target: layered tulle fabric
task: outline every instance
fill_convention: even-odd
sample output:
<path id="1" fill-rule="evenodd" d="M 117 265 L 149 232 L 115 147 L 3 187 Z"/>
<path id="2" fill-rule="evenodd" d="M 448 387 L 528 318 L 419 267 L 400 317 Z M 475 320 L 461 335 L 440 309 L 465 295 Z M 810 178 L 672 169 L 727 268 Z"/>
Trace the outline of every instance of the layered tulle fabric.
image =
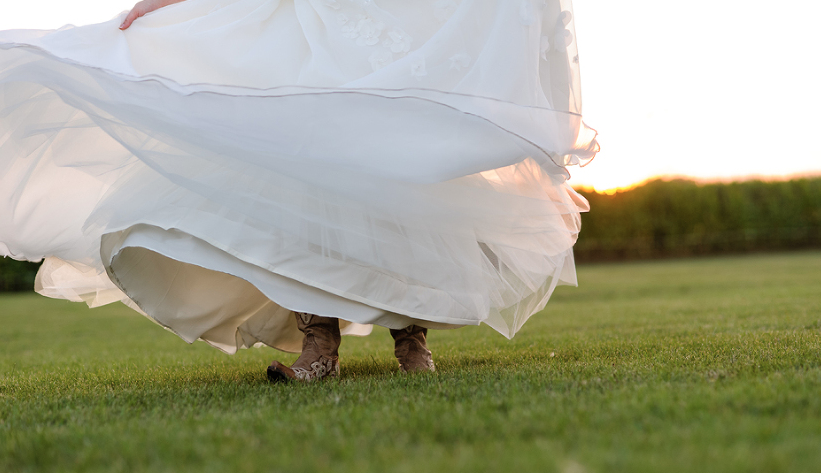
<path id="1" fill-rule="evenodd" d="M 0 252 L 19 259 L 44 260 L 36 290 L 46 295 L 100 305 L 121 300 L 191 342 L 199 338 L 227 352 L 259 343 L 298 352 L 300 338 L 291 310 L 342 318 L 344 334 L 368 334 L 371 323 L 399 329 L 412 323 L 438 328 L 486 323 L 509 337 L 545 305 L 556 284 L 575 284 L 572 250 L 587 203 L 567 185 L 566 165 L 587 163 L 598 150 L 594 132 L 581 121 L 578 64 L 569 0 L 446 0 L 411 2 L 400 0 L 188 0 L 146 15 L 125 32 L 116 29 L 122 16 L 104 24 L 50 31 L 0 31 Z"/>

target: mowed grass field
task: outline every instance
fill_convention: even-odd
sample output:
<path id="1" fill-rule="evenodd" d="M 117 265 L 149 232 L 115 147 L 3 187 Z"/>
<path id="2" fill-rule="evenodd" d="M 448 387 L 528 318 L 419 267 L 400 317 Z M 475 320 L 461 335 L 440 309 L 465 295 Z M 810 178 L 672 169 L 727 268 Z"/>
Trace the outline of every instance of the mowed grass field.
<path id="1" fill-rule="evenodd" d="M 383 328 L 366 338 L 344 338 L 342 350 L 342 378 L 312 385 L 270 385 L 263 371 L 273 357 L 290 363 L 295 357 L 266 349 L 251 349 L 229 357 L 201 343 L 189 345 L 121 305 L 89 310 L 84 305 L 46 299 L 36 295 L 0 295 L 0 471 L 303 472 L 313 471 L 398 472 L 816 472 L 821 471 L 821 252 L 583 266 L 579 268 L 580 288 L 559 288 L 545 311 L 533 317 L 511 342 L 484 326 L 430 334 L 438 372 L 407 377 L 397 374 L 390 336 Z"/>

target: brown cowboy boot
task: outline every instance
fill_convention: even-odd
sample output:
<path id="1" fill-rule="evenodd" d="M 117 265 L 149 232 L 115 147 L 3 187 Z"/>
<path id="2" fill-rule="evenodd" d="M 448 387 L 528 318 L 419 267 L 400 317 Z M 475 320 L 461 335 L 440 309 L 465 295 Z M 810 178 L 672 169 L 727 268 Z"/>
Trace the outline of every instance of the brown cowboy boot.
<path id="1" fill-rule="evenodd" d="M 308 382 L 328 377 L 336 377 L 339 373 L 338 348 L 341 342 L 341 338 L 338 319 L 297 312 L 296 317 L 298 328 L 304 335 L 301 354 L 297 360 L 292 366 L 288 367 L 277 361 L 272 362 L 267 371 L 267 375 L 270 381 L 275 382 L 297 380 Z"/>
<path id="2" fill-rule="evenodd" d="M 401 372 L 435 371 L 435 366 L 431 355 L 431 351 L 427 349 L 426 340 L 427 329 L 414 325 L 404 328 L 406 329 L 396 330 L 391 329 L 390 332 L 395 341 L 395 355 L 399 363 Z"/>

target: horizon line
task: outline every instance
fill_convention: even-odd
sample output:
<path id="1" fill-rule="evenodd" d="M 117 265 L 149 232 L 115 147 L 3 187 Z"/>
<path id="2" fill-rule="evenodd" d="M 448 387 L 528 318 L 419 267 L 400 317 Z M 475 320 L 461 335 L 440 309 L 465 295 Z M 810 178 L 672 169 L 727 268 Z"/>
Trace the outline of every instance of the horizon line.
<path id="1" fill-rule="evenodd" d="M 683 174 L 662 174 L 651 176 L 627 185 L 600 189 L 594 185 L 588 184 L 570 185 L 575 190 L 582 190 L 588 192 L 593 192 L 610 195 L 621 192 L 626 192 L 645 185 L 653 181 L 661 181 L 668 182 L 676 180 L 684 180 L 694 182 L 699 185 L 703 185 L 719 183 L 730 183 L 756 181 L 773 182 L 779 182 L 788 181 L 806 178 L 821 178 L 821 170 L 815 170 L 813 171 L 804 171 L 795 173 L 771 175 L 763 174 L 752 174 L 724 177 L 700 177 Z"/>

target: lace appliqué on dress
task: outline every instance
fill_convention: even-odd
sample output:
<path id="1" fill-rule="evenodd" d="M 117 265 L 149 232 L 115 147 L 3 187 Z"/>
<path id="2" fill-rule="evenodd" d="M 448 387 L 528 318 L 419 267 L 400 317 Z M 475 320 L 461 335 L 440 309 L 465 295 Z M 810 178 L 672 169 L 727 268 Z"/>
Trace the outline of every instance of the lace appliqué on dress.
<path id="1" fill-rule="evenodd" d="M 373 70 L 377 71 L 383 68 L 409 53 L 414 39 L 399 27 L 389 27 L 383 22 L 369 14 L 366 8 L 372 4 L 372 0 L 325 0 L 324 5 L 328 8 L 338 11 L 337 22 L 341 27 L 342 37 L 355 41 L 357 45 L 362 47 L 375 48 L 368 59 Z"/>

